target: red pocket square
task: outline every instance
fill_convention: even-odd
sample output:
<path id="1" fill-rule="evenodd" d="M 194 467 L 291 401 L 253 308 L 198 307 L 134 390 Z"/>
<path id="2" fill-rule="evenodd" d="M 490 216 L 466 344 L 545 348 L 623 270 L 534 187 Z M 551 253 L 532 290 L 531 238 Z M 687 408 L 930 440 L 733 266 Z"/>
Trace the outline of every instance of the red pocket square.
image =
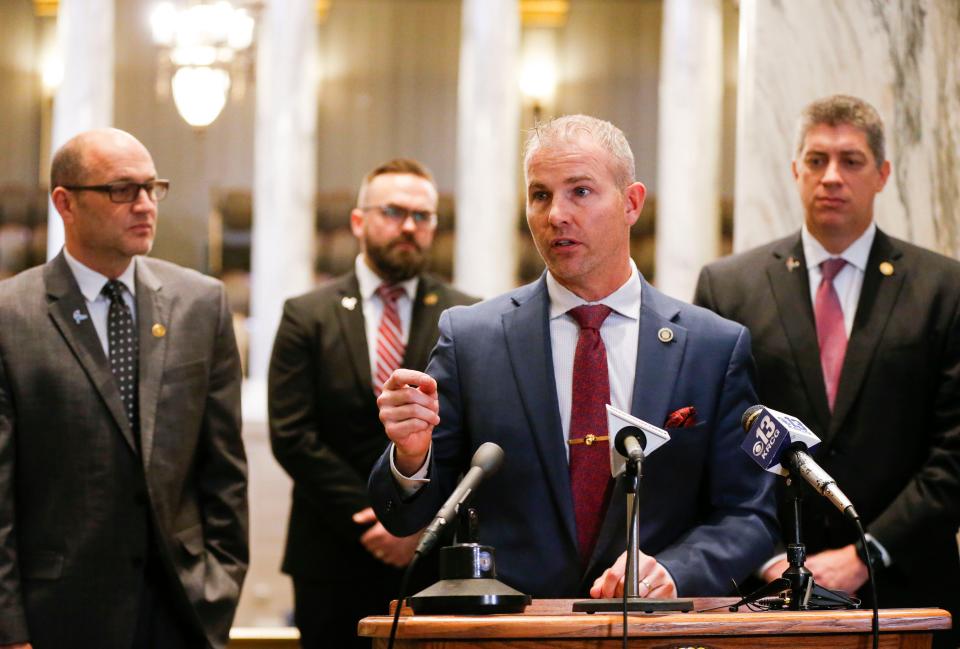
<path id="1" fill-rule="evenodd" d="M 665 421 L 664 428 L 687 428 L 696 425 L 697 421 L 695 407 L 691 406 L 687 406 L 679 409 L 670 414 Z"/>

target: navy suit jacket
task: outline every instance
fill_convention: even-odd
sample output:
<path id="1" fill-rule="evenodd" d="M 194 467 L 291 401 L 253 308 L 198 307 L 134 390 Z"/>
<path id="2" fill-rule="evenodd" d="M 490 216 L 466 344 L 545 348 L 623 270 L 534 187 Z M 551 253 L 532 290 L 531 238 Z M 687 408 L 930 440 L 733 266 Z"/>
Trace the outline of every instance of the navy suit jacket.
<path id="1" fill-rule="evenodd" d="M 480 543 L 495 546 L 499 579 L 535 597 L 585 596 L 594 579 L 622 553 L 626 544 L 625 494 L 615 488 L 594 553 L 585 572 L 579 563 L 568 464 L 557 401 L 549 329 L 549 300 L 544 277 L 537 282 L 472 307 L 455 307 L 440 316 L 440 338 L 426 370 L 439 384 L 441 422 L 434 430 L 429 483 L 411 498 L 404 499 L 389 469 L 390 446 L 374 467 L 370 483 L 372 502 L 380 521 L 395 534 L 410 534 L 426 525 L 448 496 L 480 443 L 494 441 L 506 451 L 503 467 L 477 490 L 472 501 L 480 515 Z M 739 420 L 744 410 L 755 402 L 749 333 L 741 326 L 664 295 L 642 281 L 637 368 L 631 414 L 660 426 L 675 409 L 695 405 L 699 421 L 694 427 L 672 430 L 672 440 L 645 460 L 640 510 L 640 547 L 670 570 L 681 595 L 720 595 L 731 591 L 731 578 L 741 580 L 771 553 L 777 532 L 771 480 L 738 448 L 742 438 Z M 660 342 L 657 332 L 665 326 L 675 333 L 672 342 Z"/>

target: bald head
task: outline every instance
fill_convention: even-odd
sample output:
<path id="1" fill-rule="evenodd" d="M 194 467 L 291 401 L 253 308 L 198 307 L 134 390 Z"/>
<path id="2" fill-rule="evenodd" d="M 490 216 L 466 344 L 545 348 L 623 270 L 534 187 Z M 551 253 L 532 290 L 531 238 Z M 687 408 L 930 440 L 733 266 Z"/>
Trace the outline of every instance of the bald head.
<path id="1" fill-rule="evenodd" d="M 50 191 L 58 187 L 87 184 L 90 180 L 91 170 L 96 168 L 97 162 L 105 156 L 113 157 L 119 152 L 129 152 L 150 157 L 144 145 L 132 135 L 122 130 L 113 128 L 104 128 L 86 131 L 76 135 L 61 146 L 53 156 L 50 173 Z"/>

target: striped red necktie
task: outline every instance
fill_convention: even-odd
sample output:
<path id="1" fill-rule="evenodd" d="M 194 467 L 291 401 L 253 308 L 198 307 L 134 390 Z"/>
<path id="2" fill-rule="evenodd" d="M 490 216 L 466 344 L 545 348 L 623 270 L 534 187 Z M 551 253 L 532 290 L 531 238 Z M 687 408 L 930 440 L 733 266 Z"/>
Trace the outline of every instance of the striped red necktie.
<path id="1" fill-rule="evenodd" d="M 405 350 L 402 334 L 402 328 L 396 301 L 405 293 L 405 288 L 401 285 L 381 284 L 377 291 L 383 305 L 381 318 L 377 336 L 376 349 L 376 366 L 374 375 L 373 386 L 375 395 L 379 396 L 383 384 L 396 369 L 400 368 Z"/>

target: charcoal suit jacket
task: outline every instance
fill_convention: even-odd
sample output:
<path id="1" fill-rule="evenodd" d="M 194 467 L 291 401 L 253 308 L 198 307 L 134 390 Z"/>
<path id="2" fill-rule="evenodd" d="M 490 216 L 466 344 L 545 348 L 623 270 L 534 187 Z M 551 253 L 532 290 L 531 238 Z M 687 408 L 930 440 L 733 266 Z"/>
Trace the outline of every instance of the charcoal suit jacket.
<path id="1" fill-rule="evenodd" d="M 223 286 L 218 281 L 163 261 L 136 257 L 136 318 L 139 342 L 139 434 L 135 434 L 123 408 L 118 387 L 74 277 L 62 253 L 52 261 L 0 283 L 0 644 L 27 641 L 36 649 L 56 649 L 69 646 L 128 649 L 132 641 L 148 559 L 159 563 L 162 589 L 187 621 L 203 633 L 212 648 L 226 643 L 248 562 L 246 464 L 240 433 L 240 364 Z"/>

